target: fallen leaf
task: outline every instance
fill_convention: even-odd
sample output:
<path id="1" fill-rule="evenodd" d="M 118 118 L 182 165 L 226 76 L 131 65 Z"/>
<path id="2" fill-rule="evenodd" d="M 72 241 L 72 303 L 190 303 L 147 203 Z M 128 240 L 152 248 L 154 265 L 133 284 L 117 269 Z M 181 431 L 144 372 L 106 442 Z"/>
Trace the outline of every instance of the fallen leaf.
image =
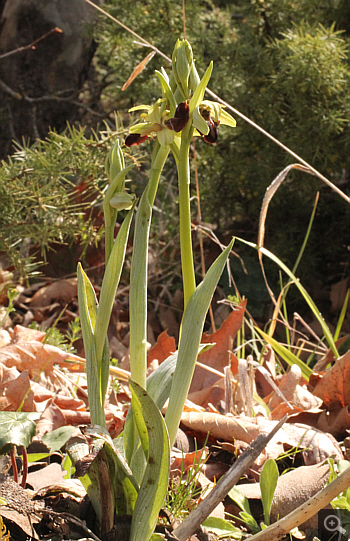
<path id="1" fill-rule="evenodd" d="M 205 412 L 201 413 L 191 412 L 184 412 L 180 420 L 187 428 L 207 434 L 213 437 L 234 443 L 237 439 L 250 444 L 261 432 L 269 433 L 276 426 L 277 422 L 260 417 L 251 418 L 242 416 L 237 417 Z M 305 463 L 309 465 L 321 462 L 330 456 L 334 455 L 338 458 L 344 458 L 337 441 L 331 435 L 306 425 L 289 423 L 285 423 L 267 446 L 265 450 L 265 458 L 276 458 L 285 450 L 285 446 L 302 448 Z"/>
<path id="2" fill-rule="evenodd" d="M 233 356 L 233 362 L 236 362 L 231 351 L 233 341 L 242 324 L 246 305 L 246 301 L 243 301 L 239 306 L 234 309 L 216 332 L 212 334 L 204 333 L 200 343 L 216 343 L 210 350 L 202 352 L 198 359 L 200 363 L 208 366 L 224 374 L 224 368 L 230 365 Z M 210 387 L 217 380 L 217 376 L 211 373 L 200 366 L 196 366 L 195 371 L 189 392 L 197 391 L 206 387 Z M 232 370 L 233 374 L 236 371 Z"/>
<path id="3" fill-rule="evenodd" d="M 0 362 L 9 368 L 14 366 L 20 371 L 28 370 L 31 376 L 34 369 L 47 372 L 53 369 L 54 364 L 62 364 L 66 366 L 69 361 L 74 361 L 69 366 L 70 370 L 75 369 L 80 371 L 84 371 L 84 364 L 79 364 L 85 360 L 70 353 L 64 351 L 54 346 L 35 341 L 23 343 L 13 343 L 0 349 Z"/>
<path id="4" fill-rule="evenodd" d="M 60 302 L 67 304 L 71 302 L 73 298 L 77 296 L 77 278 L 72 278 L 70 279 L 60 280 L 39 289 L 34 295 L 28 304 L 33 308 L 43 307 L 51 305 L 53 301 Z"/>
<path id="5" fill-rule="evenodd" d="M 312 375 L 310 378 L 309 387 L 313 394 L 321 399 L 328 408 L 333 409 L 338 409 L 346 406 L 350 406 L 350 350 L 336 360 L 334 365 L 322 375 L 317 377 L 318 380 L 315 386 L 313 387 L 315 380 Z"/>
<path id="6" fill-rule="evenodd" d="M 168 335 L 167 331 L 163 331 L 158 337 L 155 345 L 151 348 L 147 354 L 147 366 L 149 366 L 153 360 L 158 360 L 159 365 L 165 360 L 172 354 L 176 351 L 176 346 L 174 337 Z"/>

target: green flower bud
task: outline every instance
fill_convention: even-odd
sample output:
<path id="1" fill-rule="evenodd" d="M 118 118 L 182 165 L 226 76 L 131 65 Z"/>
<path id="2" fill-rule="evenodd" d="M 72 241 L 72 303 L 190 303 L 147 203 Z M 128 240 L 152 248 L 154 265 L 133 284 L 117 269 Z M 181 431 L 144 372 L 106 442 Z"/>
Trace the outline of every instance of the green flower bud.
<path id="1" fill-rule="evenodd" d="M 189 99 L 189 88 L 188 84 L 190 73 L 192 69 L 193 63 L 193 56 L 192 49 L 189 43 L 185 40 L 178 40 L 175 46 L 173 54 L 172 63 L 173 72 L 175 80 L 184 100 Z"/>
<path id="2" fill-rule="evenodd" d="M 129 210 L 133 205 L 135 200 L 135 196 L 134 194 L 130 194 L 126 192 L 116 192 L 111 198 L 109 202 L 110 205 L 118 211 L 125 210 Z"/>
<path id="3" fill-rule="evenodd" d="M 119 141 L 117 140 L 114 146 L 110 150 L 106 158 L 105 163 L 105 167 L 108 179 L 110 184 L 114 179 L 125 167 L 124 159 L 122 151 L 120 147 Z"/>

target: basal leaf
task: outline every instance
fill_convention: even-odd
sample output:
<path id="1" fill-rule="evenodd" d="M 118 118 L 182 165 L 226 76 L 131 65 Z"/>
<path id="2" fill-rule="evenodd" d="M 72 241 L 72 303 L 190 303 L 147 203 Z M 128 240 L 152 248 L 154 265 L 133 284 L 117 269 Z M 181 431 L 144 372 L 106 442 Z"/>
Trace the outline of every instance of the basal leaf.
<path id="1" fill-rule="evenodd" d="M 161 413 L 154 402 L 142 387 L 131 380 L 130 385 L 134 397 L 138 397 L 134 402 L 134 409 L 135 419 L 141 413 L 147 428 L 149 443 L 149 450 L 146 468 L 134 510 L 131 527 L 130 541 L 148 541 L 152 534 L 156 525 L 160 509 L 163 504 L 168 486 L 168 480 L 170 464 L 170 451 L 169 440 L 165 423 Z M 135 411 L 140 408 L 140 413 Z"/>

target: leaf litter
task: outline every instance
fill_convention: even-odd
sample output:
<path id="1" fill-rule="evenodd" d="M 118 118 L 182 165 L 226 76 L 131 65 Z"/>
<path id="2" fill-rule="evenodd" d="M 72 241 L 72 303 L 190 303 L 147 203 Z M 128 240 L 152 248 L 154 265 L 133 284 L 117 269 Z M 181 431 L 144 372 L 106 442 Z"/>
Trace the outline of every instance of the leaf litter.
<path id="1" fill-rule="evenodd" d="M 267 346 L 261 363 L 244 361 L 242 366 L 249 377 L 244 383 L 239 367 L 241 361 L 233 351 L 233 344 L 244 323 L 245 300 L 233 310 L 214 334 L 204 333 L 201 342 L 213 345 L 199 356 L 190 391 L 181 420 L 182 436 L 178 450 L 172 453 L 171 477 L 184 484 L 188 472 L 198 469 L 198 486 L 205 497 L 205 487 L 212 486 L 259 435 L 270 431 L 285 414 L 289 413 L 289 419 L 269 443 L 245 475 L 245 483 L 239 485 L 248 498 L 259 499 L 259 476 L 264 463 L 270 458 L 276 459 L 294 451 L 293 457 L 298 456 L 298 468 L 279 478 L 272 508 L 272 517 L 281 517 L 311 496 L 324 485 L 329 475 L 329 466 L 324 462 L 330 457 L 337 460 L 345 458 L 340 443 L 348 433 L 350 423 L 349 350 L 337 359 L 328 354 L 331 365 L 328 369 L 312 373 L 309 383 L 303 379 L 299 368 L 295 365 L 282 376 L 276 375 L 273 351 Z M 40 417 L 36 422 L 36 434 L 28 448 L 38 449 L 50 456 L 52 452 L 45 442 L 45 437 L 61 430 L 75 429 L 77 435 L 81 434 L 80 428 L 90 424 L 83 350 L 80 355 L 45 342 L 46 332 L 20 325 L 0 331 L 0 406 L 3 412 L 37 412 Z M 64 502 L 69 502 L 75 513 L 83 505 L 85 491 L 77 479 L 64 479 L 66 472 L 62 465 L 38 461 L 40 467 L 37 472 L 29 473 L 28 482 L 35 486 L 34 498 L 28 496 L 30 521 L 26 523 L 25 513 L 7 506 L 6 510 L 22 532 L 35 536 L 32 524 L 42 519 L 42 508 L 47 504 L 54 515 Z M 22 291 L 16 303 L 39 321 L 60 314 L 65 303 L 65 323 L 76 314 L 76 280 L 63 280 L 52 284 L 44 284 L 26 298 Z M 109 432 L 114 438 L 122 431 L 130 399 L 130 393 L 126 381 L 128 373 L 111 365 L 109 393 L 106 402 L 106 415 Z M 150 373 L 176 351 L 176 340 L 164 330 L 149 350 L 147 363 Z M 123 345 L 124 365 L 128 354 L 127 323 L 118 326 L 121 331 L 115 339 Z M 232 411 L 225 410 L 228 378 L 233 399 Z M 250 393 L 254 411 L 247 415 L 245 391 Z M 295 490 L 300 484 L 302 478 L 305 494 L 296 499 Z M 55 529 L 62 535 L 68 523 L 61 522 Z M 223 504 L 216 509 L 217 516 L 223 518 L 225 509 Z M 196 450 L 195 445 L 206 444 L 205 448 Z M 67 432 L 67 439 L 72 437 L 72 432 Z M 200 497 L 191 506 L 199 504 Z M 76 528 L 85 528 L 82 522 Z M 12 480 L 6 474 L 3 479 Z"/>

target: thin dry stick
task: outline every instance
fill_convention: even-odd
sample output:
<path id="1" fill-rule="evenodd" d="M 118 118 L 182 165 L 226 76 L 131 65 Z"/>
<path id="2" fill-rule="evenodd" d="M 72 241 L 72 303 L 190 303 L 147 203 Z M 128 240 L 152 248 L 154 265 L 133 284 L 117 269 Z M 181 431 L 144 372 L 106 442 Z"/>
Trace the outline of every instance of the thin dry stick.
<path id="1" fill-rule="evenodd" d="M 350 467 L 344 471 L 333 481 L 309 500 L 282 519 L 255 535 L 249 538 L 249 541 L 276 541 L 283 537 L 293 529 L 306 521 L 331 502 L 336 497 L 350 486 Z"/>
<path id="2" fill-rule="evenodd" d="M 236 109 L 223 100 L 216 94 L 206 87 L 206 92 L 212 97 L 263 134 L 291 155 L 307 168 L 310 168 L 313 173 L 335 191 L 344 199 L 350 204 L 350 198 L 335 185 L 310 165 L 298 155 L 258 125 Z M 141 41 L 140 45 L 149 47 L 155 51 L 170 63 L 171 63 L 171 59 L 160 50 L 117 19 L 101 8 L 93 3 L 91 0 L 83 0 L 118 24 Z"/>
<path id="3" fill-rule="evenodd" d="M 252 465 L 269 442 L 286 421 L 288 416 L 286 415 L 274 428 L 268 435 L 261 433 L 247 449 L 243 453 L 231 468 L 225 474 L 219 481 L 211 492 L 198 506 L 173 532 L 173 533 L 179 541 L 184 541 L 192 535 L 202 523 L 225 497 L 234 485 L 238 482 L 241 477 Z"/>
<path id="4" fill-rule="evenodd" d="M 62 30 L 57 27 L 55 27 L 46 33 L 29 44 L 25 46 L 22 46 L 15 49 L 7 52 L 1 55 L 0 56 L 0 60 L 10 56 L 14 54 L 20 53 L 30 49 L 35 49 L 36 44 L 40 42 L 41 40 L 45 39 L 49 36 L 54 33 L 63 33 Z"/>
<path id="5" fill-rule="evenodd" d="M 185 6 L 185 0 L 182 0 L 182 4 L 183 18 L 183 31 L 184 39 L 186 39 L 186 23 Z"/>

